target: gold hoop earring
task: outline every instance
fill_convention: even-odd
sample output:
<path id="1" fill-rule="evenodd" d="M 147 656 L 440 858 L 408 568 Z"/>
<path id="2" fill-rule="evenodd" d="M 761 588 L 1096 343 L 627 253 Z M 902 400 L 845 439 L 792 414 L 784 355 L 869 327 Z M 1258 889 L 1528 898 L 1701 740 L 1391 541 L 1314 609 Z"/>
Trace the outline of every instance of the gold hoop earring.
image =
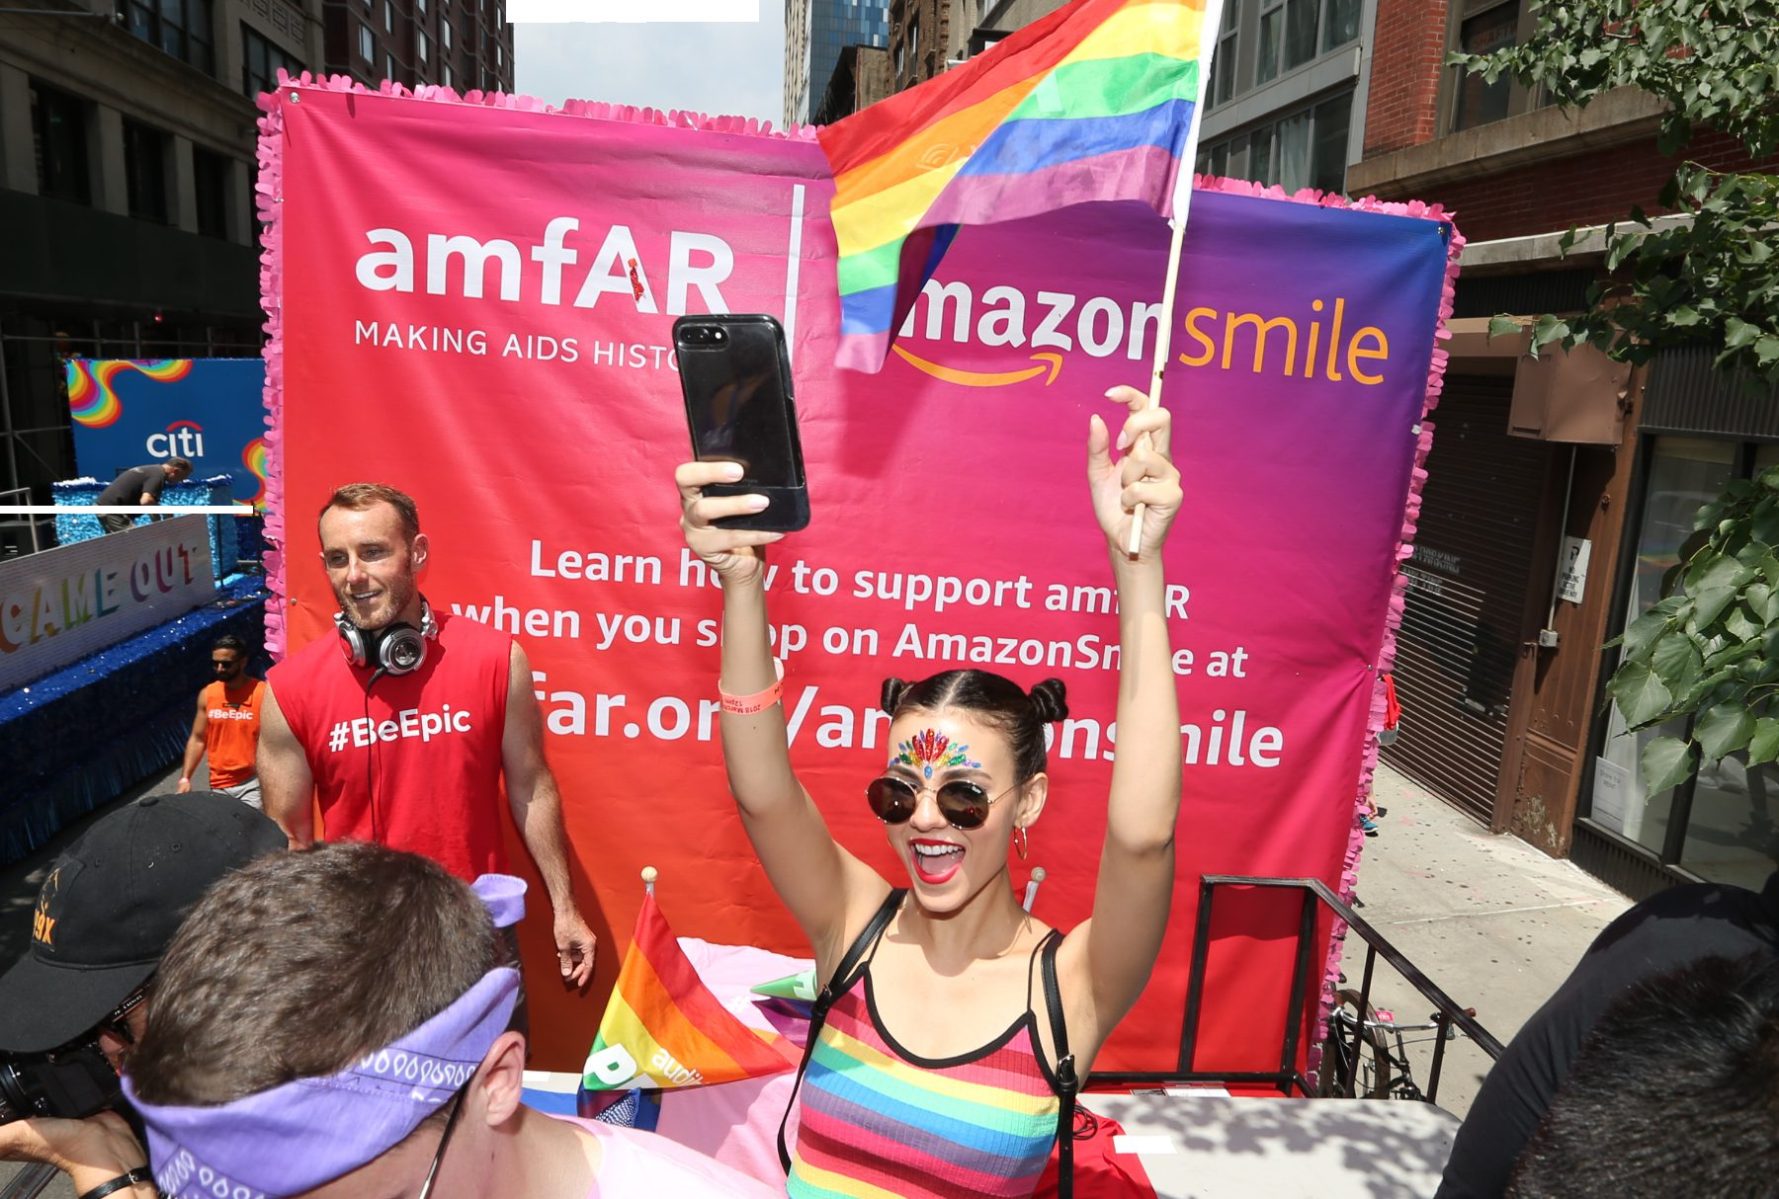
<path id="1" fill-rule="evenodd" d="M 1029 839 L 1026 826 L 1017 826 L 1015 832 L 1015 838 L 1014 847 L 1021 861 L 1028 859 Z"/>

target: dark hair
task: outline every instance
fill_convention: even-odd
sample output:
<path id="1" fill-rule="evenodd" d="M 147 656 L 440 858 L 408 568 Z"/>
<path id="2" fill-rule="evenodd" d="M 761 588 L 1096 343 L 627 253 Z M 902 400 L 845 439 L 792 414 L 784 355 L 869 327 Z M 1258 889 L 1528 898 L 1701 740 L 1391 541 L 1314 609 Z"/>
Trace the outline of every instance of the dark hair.
<path id="1" fill-rule="evenodd" d="M 368 843 L 343 842 L 258 859 L 218 882 L 191 912 L 160 964 L 146 1032 L 130 1063 L 132 1080 L 142 1098 L 154 1104 L 218 1105 L 299 1078 L 331 1074 L 413 1030 L 461 996 L 500 961 L 500 945 L 488 911 L 468 886 L 428 859 Z"/>
<path id="2" fill-rule="evenodd" d="M 245 642 L 240 636 L 232 634 L 225 634 L 218 637 L 212 644 L 212 652 L 219 650 L 234 651 L 245 657 L 249 651 Z"/>
<path id="3" fill-rule="evenodd" d="M 193 469 L 193 463 L 188 459 L 176 456 L 166 460 L 167 464 L 188 475 L 192 473 Z"/>
<path id="4" fill-rule="evenodd" d="M 1596 1024 L 1514 1170 L 1506 1194 L 1521 1199 L 1627 1199 L 1674 1195 L 1771 1196 L 1779 1167 L 1779 961 L 1765 952 L 1735 960 L 1710 956 L 1625 991 Z"/>
<path id="5" fill-rule="evenodd" d="M 333 492 L 318 514 L 318 522 L 331 509 L 365 510 L 384 502 L 395 508 L 401 519 L 406 538 L 411 542 L 420 531 L 416 501 L 406 493 L 390 485 L 379 483 L 360 482 L 344 485 Z"/>
<path id="6" fill-rule="evenodd" d="M 1003 732 L 1010 744 L 1019 783 L 1046 770 L 1045 725 L 1066 719 L 1065 684 L 1054 677 L 1035 683 L 1029 694 L 1004 676 L 974 669 L 959 669 L 940 673 L 913 684 L 893 677 L 883 680 L 880 705 L 893 719 L 913 710 L 935 712 L 948 707 L 963 710 Z"/>

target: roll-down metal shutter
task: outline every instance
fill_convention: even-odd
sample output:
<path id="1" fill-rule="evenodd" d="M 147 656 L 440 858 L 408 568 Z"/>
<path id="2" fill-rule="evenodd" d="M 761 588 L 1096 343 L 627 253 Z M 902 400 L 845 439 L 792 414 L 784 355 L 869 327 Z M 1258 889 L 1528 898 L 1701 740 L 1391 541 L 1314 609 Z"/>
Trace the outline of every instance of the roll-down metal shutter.
<path id="1" fill-rule="evenodd" d="M 1435 433 L 1413 556 L 1402 568 L 1410 580 L 1394 672 L 1402 712 L 1399 740 L 1382 751 L 1388 763 L 1487 824 L 1494 808 L 1508 721 L 1513 675 L 1520 645 L 1538 516 L 1549 456 L 1548 445 L 1507 435 L 1511 379 L 1451 376 L 1433 418 Z"/>

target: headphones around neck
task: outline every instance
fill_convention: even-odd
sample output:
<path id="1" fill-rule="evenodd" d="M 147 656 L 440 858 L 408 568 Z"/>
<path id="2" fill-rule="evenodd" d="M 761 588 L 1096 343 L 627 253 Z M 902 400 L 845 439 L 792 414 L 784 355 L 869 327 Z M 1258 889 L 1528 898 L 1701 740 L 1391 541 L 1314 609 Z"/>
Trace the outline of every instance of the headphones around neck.
<path id="1" fill-rule="evenodd" d="M 343 611 L 335 614 L 334 619 L 344 655 L 350 664 L 356 667 L 371 667 L 380 672 L 395 675 L 408 674 L 420 668 L 427 656 L 427 642 L 438 639 L 438 627 L 429 606 L 423 597 L 419 629 L 404 621 L 397 621 L 378 629 L 366 630 L 353 625 Z"/>

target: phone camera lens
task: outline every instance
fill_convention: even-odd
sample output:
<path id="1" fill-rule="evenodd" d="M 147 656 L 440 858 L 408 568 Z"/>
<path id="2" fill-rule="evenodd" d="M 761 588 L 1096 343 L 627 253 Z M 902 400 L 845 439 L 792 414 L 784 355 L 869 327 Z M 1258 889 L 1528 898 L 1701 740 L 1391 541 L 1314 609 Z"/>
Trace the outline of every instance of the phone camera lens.
<path id="1" fill-rule="evenodd" d="M 712 340 L 719 342 L 725 340 L 725 333 L 720 329 L 712 329 L 711 334 Z"/>

